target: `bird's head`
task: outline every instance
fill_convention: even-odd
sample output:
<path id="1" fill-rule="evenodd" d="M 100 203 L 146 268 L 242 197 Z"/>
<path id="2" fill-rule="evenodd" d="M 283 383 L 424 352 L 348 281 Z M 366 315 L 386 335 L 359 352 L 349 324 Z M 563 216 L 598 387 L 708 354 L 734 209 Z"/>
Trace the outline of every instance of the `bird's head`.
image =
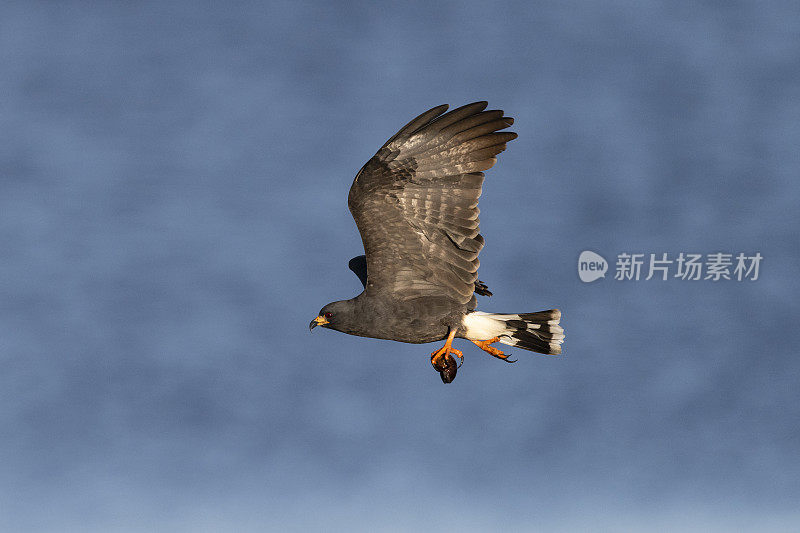
<path id="1" fill-rule="evenodd" d="M 327 328 L 347 333 L 351 332 L 357 326 L 355 316 L 353 300 L 346 300 L 333 302 L 326 305 L 321 309 L 318 315 L 309 325 L 309 329 L 312 330 L 317 326 L 321 326 Z"/>

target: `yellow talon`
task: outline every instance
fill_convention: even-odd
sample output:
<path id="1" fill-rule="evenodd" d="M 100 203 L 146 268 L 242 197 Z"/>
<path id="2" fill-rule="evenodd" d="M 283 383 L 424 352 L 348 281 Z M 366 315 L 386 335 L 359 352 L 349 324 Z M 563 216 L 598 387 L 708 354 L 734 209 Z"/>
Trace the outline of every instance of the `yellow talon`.
<path id="1" fill-rule="evenodd" d="M 494 338 L 482 341 L 471 340 L 473 343 L 486 352 L 495 357 L 503 360 L 509 362 L 514 362 L 508 359 L 510 354 L 506 354 L 500 350 L 489 345 L 499 341 L 499 337 L 494 337 Z"/>

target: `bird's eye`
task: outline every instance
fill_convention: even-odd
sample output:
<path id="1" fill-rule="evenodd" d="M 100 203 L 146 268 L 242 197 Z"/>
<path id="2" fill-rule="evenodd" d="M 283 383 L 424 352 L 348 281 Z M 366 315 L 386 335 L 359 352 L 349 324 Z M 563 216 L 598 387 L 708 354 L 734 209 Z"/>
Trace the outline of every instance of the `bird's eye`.
<path id="1" fill-rule="evenodd" d="M 333 315 L 331 312 L 327 312 L 324 314 L 324 318 L 327 319 L 331 319 Z"/>

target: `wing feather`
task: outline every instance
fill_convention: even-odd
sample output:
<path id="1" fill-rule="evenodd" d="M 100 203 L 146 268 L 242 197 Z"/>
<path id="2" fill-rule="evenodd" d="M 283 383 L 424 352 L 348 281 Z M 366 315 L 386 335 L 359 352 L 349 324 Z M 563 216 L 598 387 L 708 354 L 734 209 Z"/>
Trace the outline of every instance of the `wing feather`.
<path id="1" fill-rule="evenodd" d="M 513 124 L 513 119 L 496 110 L 485 111 L 488 102 L 475 102 L 446 113 L 447 105 L 435 107 L 418 116 L 396 133 L 357 174 L 349 193 L 348 204 L 361 234 L 366 256 L 367 281 L 365 290 L 369 292 L 386 291 L 399 300 L 428 296 L 447 297 L 463 305 L 474 301 L 473 294 L 481 284 L 477 279 L 478 256 L 485 242 L 479 231 L 478 203 L 486 170 L 494 165 L 497 156 L 517 134 L 509 132 L 497 132 Z"/>

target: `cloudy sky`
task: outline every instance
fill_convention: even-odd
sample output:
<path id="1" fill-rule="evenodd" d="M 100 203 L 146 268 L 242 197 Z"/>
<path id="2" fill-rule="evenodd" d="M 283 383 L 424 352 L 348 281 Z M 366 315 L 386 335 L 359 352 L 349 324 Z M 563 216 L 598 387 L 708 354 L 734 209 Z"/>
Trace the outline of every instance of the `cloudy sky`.
<path id="1" fill-rule="evenodd" d="M 0 18 L 0 531 L 190 531 L 488 529 L 730 530 L 777 531 L 800 528 L 800 389 L 798 264 L 800 255 L 800 9 L 796 2 L 579 2 L 349 3 L 3 2 Z M 520 362 L 508 366 L 461 342 L 467 362 L 447 387 L 428 363 L 434 345 L 407 345 L 306 328 L 325 302 L 355 296 L 361 287 L 346 265 L 362 245 L 345 203 L 355 172 L 402 124 L 429 107 L 484 99 L 514 117 L 518 137 L 488 173 L 481 202 L 484 248 L 480 273 L 495 295 L 479 302 L 484 311 L 520 312 L 560 307 L 567 336 L 561 358 L 516 352 Z M 758 280 L 644 280 L 614 280 L 617 257 L 623 253 L 681 254 L 762 254 Z M 577 274 L 577 258 L 584 249 L 598 252 L 610 263 L 606 278 L 583 284 Z"/>

